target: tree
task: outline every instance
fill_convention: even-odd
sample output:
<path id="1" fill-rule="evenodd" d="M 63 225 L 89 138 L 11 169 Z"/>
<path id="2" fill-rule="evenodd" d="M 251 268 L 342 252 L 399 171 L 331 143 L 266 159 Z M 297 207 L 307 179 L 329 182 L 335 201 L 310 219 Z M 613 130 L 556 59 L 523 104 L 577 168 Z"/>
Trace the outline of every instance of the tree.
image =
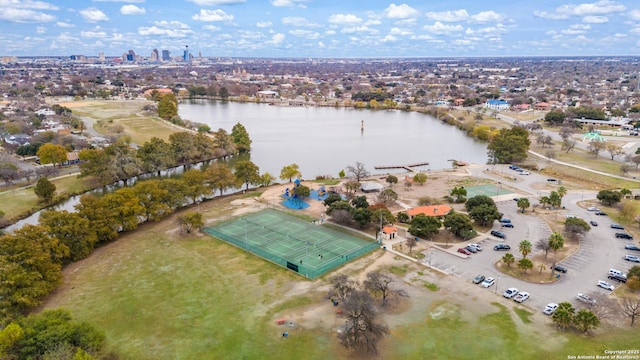
<path id="1" fill-rule="evenodd" d="M 101 199 L 103 204 L 114 217 L 110 219 L 112 224 L 118 232 L 133 230 L 137 228 L 145 214 L 145 208 L 141 205 L 140 200 L 136 195 L 136 192 L 131 188 L 122 188 L 104 195 Z"/>
<path id="2" fill-rule="evenodd" d="M 369 291 L 374 294 L 379 294 L 382 298 L 382 305 L 384 308 L 387 304 L 390 298 L 397 297 L 407 297 L 408 295 L 405 290 L 400 289 L 396 289 L 392 287 L 394 280 L 390 275 L 383 273 L 379 271 L 368 272 L 364 283 L 364 287 Z"/>
<path id="3" fill-rule="evenodd" d="M 19 170 L 18 166 L 12 163 L 6 162 L 2 163 L 0 163 L 0 179 L 4 180 L 6 185 L 10 185 L 11 181 L 18 179 Z"/>
<path id="4" fill-rule="evenodd" d="M 611 160 L 614 160 L 614 157 L 617 156 L 623 155 L 625 152 L 623 147 L 615 144 L 610 143 L 606 145 L 606 149 L 609 154 L 611 158 Z"/>
<path id="5" fill-rule="evenodd" d="M 494 200 L 489 197 L 485 195 L 478 195 L 468 199 L 467 200 L 465 204 L 465 209 L 469 212 L 474 208 L 483 204 L 485 204 L 491 206 L 496 207 Z"/>
<path id="6" fill-rule="evenodd" d="M 410 237 L 406 239 L 405 244 L 408 248 L 409 250 L 409 254 L 411 254 L 413 247 L 415 247 L 417 245 L 417 241 L 416 241 L 415 237 Z"/>
<path id="7" fill-rule="evenodd" d="M 189 212 L 178 216 L 177 220 L 179 225 L 181 229 L 187 233 L 191 233 L 192 230 L 201 228 L 204 226 L 204 222 L 202 218 L 202 214 L 198 212 Z"/>
<path id="8" fill-rule="evenodd" d="M 591 230 L 590 226 L 584 219 L 576 218 L 572 217 L 565 220 L 564 227 L 565 231 L 573 235 L 573 236 L 577 236 L 577 234 L 583 234 Z"/>
<path id="9" fill-rule="evenodd" d="M 530 259 L 524 258 L 523 258 L 519 260 L 517 266 L 525 273 L 529 270 L 533 268 L 533 263 Z"/>
<path id="10" fill-rule="evenodd" d="M 355 280 L 350 279 L 347 275 L 341 274 L 343 275 L 336 275 L 329 279 L 329 282 L 331 286 L 328 295 L 331 299 L 335 299 L 341 302 L 345 302 L 349 295 L 359 287 L 359 283 Z"/>
<path id="11" fill-rule="evenodd" d="M 362 179 L 370 175 L 369 174 L 369 173 L 366 169 L 364 164 L 360 162 L 357 162 L 353 165 L 347 166 L 347 172 L 351 178 L 352 177 L 358 183 L 360 183 Z"/>
<path id="12" fill-rule="evenodd" d="M 90 221 L 91 225 L 97 236 L 97 241 L 98 243 L 111 241 L 116 238 L 118 229 L 115 223 L 117 214 L 113 208 L 107 206 L 104 197 L 98 197 L 92 194 L 85 194 L 80 197 L 80 203 L 76 207 L 80 216 Z"/>
<path id="13" fill-rule="evenodd" d="M 221 128 L 218 131 L 213 133 L 214 138 L 214 142 L 218 151 L 220 156 L 225 157 L 225 158 L 230 155 L 236 153 L 236 146 L 233 141 L 233 139 L 229 133 L 225 130 Z"/>
<path id="14" fill-rule="evenodd" d="M 297 164 L 294 163 L 283 167 L 280 174 L 280 179 L 284 180 L 288 179 L 290 183 L 294 177 L 300 178 L 302 175 Z"/>
<path id="15" fill-rule="evenodd" d="M 205 170 L 205 178 L 208 185 L 213 189 L 218 189 L 221 197 L 223 194 L 224 190 L 234 187 L 238 181 L 236 177 L 228 166 L 224 163 L 214 163 Z"/>
<path id="16" fill-rule="evenodd" d="M 378 203 L 383 204 L 386 206 L 390 206 L 394 204 L 397 200 L 398 199 L 398 195 L 394 190 L 390 189 L 383 189 L 385 190 L 381 191 L 377 198 Z"/>
<path id="17" fill-rule="evenodd" d="M 426 183 L 427 179 L 427 175 L 423 173 L 420 172 L 420 173 L 415 174 L 413 178 L 414 182 L 420 185 L 424 185 Z"/>
<path id="18" fill-rule="evenodd" d="M 310 195 L 310 188 L 306 186 L 302 185 L 301 185 L 294 187 L 293 194 L 295 195 L 299 198 L 304 199 L 309 197 Z"/>
<path id="19" fill-rule="evenodd" d="M 392 188 L 393 184 L 399 183 L 398 182 L 398 178 L 396 176 L 392 175 L 388 175 L 385 179 L 385 180 Z"/>
<path id="20" fill-rule="evenodd" d="M 173 93 L 167 93 L 160 96 L 158 103 L 158 116 L 166 120 L 170 120 L 178 115 L 178 101 Z"/>
<path id="21" fill-rule="evenodd" d="M 252 142 L 247 131 L 243 125 L 237 122 L 232 128 L 231 137 L 237 149 L 240 153 L 249 152 L 251 148 L 251 144 Z"/>
<path id="22" fill-rule="evenodd" d="M 365 226 L 370 223 L 372 218 L 371 211 L 367 208 L 356 208 L 352 210 L 352 216 L 354 221 L 358 224 L 361 229 Z"/>
<path id="23" fill-rule="evenodd" d="M 373 304 L 373 300 L 367 291 L 357 290 L 353 290 L 343 303 L 343 312 L 341 315 L 345 320 L 344 331 L 340 332 L 338 337 L 342 345 L 353 351 L 373 353 L 377 353 L 377 344 L 389 332 L 387 327 L 377 321 L 377 312 Z"/>
<path id="24" fill-rule="evenodd" d="M 606 142 L 602 140 L 591 140 L 588 146 L 588 151 L 593 154 L 595 158 L 597 158 L 600 151 L 605 148 L 606 144 Z"/>
<path id="25" fill-rule="evenodd" d="M 162 139 L 155 137 L 153 137 L 137 149 L 136 155 L 140 160 L 142 168 L 144 172 L 156 172 L 159 177 L 161 171 L 175 165 L 175 155 L 171 147 L 171 145 Z"/>
<path id="26" fill-rule="evenodd" d="M 63 146 L 59 145 L 55 145 L 50 143 L 47 143 L 42 145 L 39 149 L 36 154 L 40 159 L 40 164 L 53 164 L 54 166 L 57 164 L 61 164 L 67 160 L 67 150 Z"/>
<path id="27" fill-rule="evenodd" d="M 503 214 L 499 212 L 497 206 L 491 206 L 486 204 L 482 204 L 475 207 L 469 212 L 469 217 L 482 226 L 486 226 L 486 225 L 491 223 L 495 220 L 501 219 Z"/>
<path id="28" fill-rule="evenodd" d="M 197 169 L 189 169 L 182 174 L 181 180 L 183 184 L 183 190 L 185 195 L 191 199 L 193 204 L 195 204 L 201 196 L 210 193 L 210 188 L 206 185 L 207 181 L 205 173 Z"/>
<path id="29" fill-rule="evenodd" d="M 433 235 L 437 234 L 439 230 L 442 225 L 440 220 L 438 218 L 434 217 L 427 216 L 423 214 L 418 214 L 412 218 L 410 223 L 410 227 L 408 231 L 411 235 L 420 237 L 429 238 Z"/>
<path id="30" fill-rule="evenodd" d="M 535 248 L 538 250 L 544 251 L 545 253 L 545 260 L 547 257 L 548 253 L 551 248 L 549 245 L 549 240 L 547 239 L 539 239 L 535 244 Z"/>
<path id="31" fill-rule="evenodd" d="M 193 134 L 186 132 L 180 132 L 176 133 L 172 133 L 169 137 L 169 141 L 175 162 L 176 165 L 185 165 L 194 161 L 200 157 L 200 154 Z"/>
<path id="32" fill-rule="evenodd" d="M 471 219 L 467 215 L 460 213 L 456 212 L 452 210 L 444 217 L 443 226 L 453 234 L 456 236 L 466 238 L 469 232 L 473 230 L 473 225 Z"/>
<path id="33" fill-rule="evenodd" d="M 529 134 L 527 130 L 520 127 L 514 126 L 509 129 L 501 129 L 496 136 L 494 136 L 488 146 L 489 163 L 512 163 L 521 161 L 525 159 L 530 145 Z"/>
<path id="34" fill-rule="evenodd" d="M 270 185 L 276 178 L 268 172 L 266 172 L 260 176 L 259 184 L 262 186 L 266 187 Z"/>
<path id="35" fill-rule="evenodd" d="M 43 201 L 46 203 L 50 203 L 53 198 L 55 194 L 56 188 L 55 184 L 51 183 L 47 178 L 42 177 L 38 181 L 34 189 L 35 194 Z"/>
<path id="36" fill-rule="evenodd" d="M 560 198 L 559 207 L 562 206 L 562 200 L 567 193 L 567 189 L 563 186 L 559 186 L 557 190 L 557 193 Z"/>
<path id="37" fill-rule="evenodd" d="M 610 206 L 615 203 L 617 203 L 621 201 L 621 193 L 617 191 L 609 190 L 600 190 L 597 195 L 597 199 L 603 203 Z"/>
<path id="38" fill-rule="evenodd" d="M 551 124 L 554 125 L 562 124 L 565 120 L 566 116 L 563 111 L 556 110 L 552 110 L 546 114 L 544 118 L 546 122 Z"/>
<path id="39" fill-rule="evenodd" d="M 69 249 L 69 255 L 63 259 L 63 264 L 69 263 L 75 261 L 88 257 L 91 253 L 97 241 L 97 236 L 88 219 L 83 218 L 76 212 L 71 213 L 65 210 L 60 211 L 52 210 L 41 212 L 39 219 L 40 224 L 46 227 L 48 234 L 52 237 L 56 238 Z"/>
<path id="40" fill-rule="evenodd" d="M 462 186 L 458 187 L 454 187 L 450 192 L 450 195 L 453 197 L 455 202 L 458 203 L 464 202 L 466 200 L 465 198 L 467 194 L 467 190 Z"/>
<path id="41" fill-rule="evenodd" d="M 524 213 L 526 209 L 530 207 L 530 203 L 528 198 L 519 198 L 517 202 L 517 207 L 520 208 L 522 213 Z"/>
<path id="42" fill-rule="evenodd" d="M 509 267 L 515 262 L 515 258 L 512 253 L 507 253 L 502 257 L 501 261 L 507 265 Z"/>
<path id="43" fill-rule="evenodd" d="M 244 160 L 242 161 L 238 161 L 235 166 L 235 175 L 238 180 L 241 184 L 245 184 L 245 188 L 248 190 L 250 184 L 255 184 L 260 180 L 259 171 L 259 167 L 252 162 L 248 160 Z"/>
<path id="44" fill-rule="evenodd" d="M 571 303 L 565 302 L 559 303 L 559 305 L 557 310 L 553 313 L 552 318 L 554 323 L 559 327 L 564 330 L 568 329 L 573 323 L 574 318 L 575 314 L 575 309 Z"/>
<path id="45" fill-rule="evenodd" d="M 631 321 L 629 326 L 634 327 L 636 317 L 640 316 L 640 298 L 625 297 L 618 303 L 624 315 L 630 318 Z"/>
<path id="46" fill-rule="evenodd" d="M 145 216 L 147 221 L 156 220 L 156 221 L 172 212 L 172 206 L 170 206 L 172 194 L 178 193 L 175 188 L 170 192 L 169 190 L 161 186 L 163 181 L 154 179 L 150 180 L 136 182 L 133 189 L 143 208 L 144 208 Z"/>
<path id="47" fill-rule="evenodd" d="M 530 241 L 525 239 L 526 240 L 522 240 L 519 244 L 519 250 L 522 254 L 525 259 L 530 252 L 531 254 L 532 246 L 532 245 Z"/>
<path id="48" fill-rule="evenodd" d="M 574 323 L 577 328 L 581 331 L 585 333 L 592 329 L 596 328 L 600 325 L 600 321 L 598 317 L 591 310 L 585 309 L 580 309 L 576 314 L 574 318 Z"/>
<path id="49" fill-rule="evenodd" d="M 353 206 L 356 208 L 368 208 L 369 206 L 366 196 L 360 196 L 353 198 L 351 201 L 352 206 Z"/>
<path id="50" fill-rule="evenodd" d="M 342 201 L 342 197 L 338 194 L 336 193 L 332 193 L 328 195 L 323 202 L 324 205 L 328 207 L 329 206 L 331 206 L 331 204 L 338 201 Z"/>

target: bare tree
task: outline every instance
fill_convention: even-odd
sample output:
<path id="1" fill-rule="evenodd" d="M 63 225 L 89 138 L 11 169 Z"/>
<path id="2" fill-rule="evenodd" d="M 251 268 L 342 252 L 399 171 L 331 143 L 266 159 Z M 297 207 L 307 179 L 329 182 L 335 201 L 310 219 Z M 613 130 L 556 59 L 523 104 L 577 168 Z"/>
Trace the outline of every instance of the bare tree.
<path id="1" fill-rule="evenodd" d="M 601 292 L 593 292 L 588 294 L 596 302 L 590 308 L 600 319 L 604 319 L 613 318 L 614 314 L 613 310 L 617 301 L 609 297 L 607 293 Z"/>
<path id="2" fill-rule="evenodd" d="M 597 158 L 600 151 L 604 149 L 606 145 L 606 142 L 601 140 L 593 140 L 589 143 L 588 147 L 588 151 L 593 154 L 595 158 Z"/>
<path id="3" fill-rule="evenodd" d="M 360 284 L 357 281 L 349 279 L 347 275 L 336 275 L 329 280 L 332 287 L 329 291 L 328 296 L 331 298 L 336 299 L 344 303 L 349 296 L 353 291 L 356 291 Z"/>
<path id="4" fill-rule="evenodd" d="M 575 140 L 571 138 L 567 138 L 563 140 L 562 149 L 564 150 L 568 153 L 574 148 L 576 144 L 576 140 Z"/>
<path id="5" fill-rule="evenodd" d="M 640 298 L 635 298 L 625 297 L 619 304 L 622 311 L 625 315 L 631 319 L 630 326 L 634 326 L 635 321 L 636 317 L 640 316 Z"/>
<path id="6" fill-rule="evenodd" d="M 356 162 L 353 166 L 351 165 L 346 168 L 349 175 L 350 176 L 355 179 L 358 183 L 362 181 L 361 180 L 369 175 L 369 173 L 366 169 L 363 163 L 359 162 Z"/>
<path id="7" fill-rule="evenodd" d="M 380 294 L 382 298 L 382 305 L 383 307 L 387 305 L 389 299 L 393 297 L 407 297 L 408 295 L 405 290 L 400 289 L 396 289 L 392 288 L 392 284 L 394 280 L 390 275 L 382 273 L 379 271 L 375 271 L 367 273 L 367 278 L 364 283 L 365 288 L 371 292 L 375 294 Z"/>
<path id="8" fill-rule="evenodd" d="M 622 146 L 614 144 L 606 144 L 606 149 L 609 154 L 611 158 L 613 161 L 615 156 L 619 156 L 624 154 L 624 150 Z"/>
<path id="9" fill-rule="evenodd" d="M 338 224 L 343 225 L 350 225 L 353 221 L 353 217 L 349 211 L 345 210 L 336 210 L 332 212 L 331 217 L 332 221 Z"/>
<path id="10" fill-rule="evenodd" d="M 414 248 L 416 244 L 417 243 L 414 237 L 410 237 L 405 241 L 405 245 L 409 248 L 409 252 L 411 255 L 412 250 L 413 246 Z"/>
<path id="11" fill-rule="evenodd" d="M 535 244 L 535 248 L 538 250 L 544 251 L 545 253 L 545 260 L 547 257 L 548 253 L 551 249 L 551 248 L 547 239 L 539 239 Z"/>
<path id="12" fill-rule="evenodd" d="M 377 353 L 377 345 L 389 332 L 387 327 L 377 321 L 377 311 L 373 303 L 373 300 L 368 292 L 363 290 L 352 290 L 343 303 L 343 313 L 340 315 L 347 320 L 343 330 L 339 333 L 338 337 L 342 345 L 351 350 L 372 353 Z"/>

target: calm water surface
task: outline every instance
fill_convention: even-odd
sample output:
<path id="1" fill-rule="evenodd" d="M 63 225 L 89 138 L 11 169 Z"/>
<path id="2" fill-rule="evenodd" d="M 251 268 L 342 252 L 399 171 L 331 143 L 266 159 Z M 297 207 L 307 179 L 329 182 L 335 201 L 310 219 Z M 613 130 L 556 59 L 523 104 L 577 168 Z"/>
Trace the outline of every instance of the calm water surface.
<path id="1" fill-rule="evenodd" d="M 399 165 L 429 161 L 429 166 L 421 169 L 436 169 L 451 168 L 450 158 L 475 163 L 487 163 L 486 143 L 474 140 L 455 127 L 445 124 L 431 116 L 418 113 L 395 110 L 370 111 L 347 108 L 285 107 L 262 104 L 195 100 L 179 104 L 179 114 L 183 119 L 208 124 L 214 132 L 221 128 L 229 132 L 236 123 L 240 122 L 247 130 L 252 140 L 251 160 L 260 167 L 260 173 L 268 172 L 278 177 L 283 166 L 293 163 L 299 164 L 304 179 L 311 179 L 318 175 L 330 175 L 336 177 L 339 171 L 358 161 L 363 163 L 371 173 L 398 172 L 402 170 L 374 170 L 374 166 L 387 165 Z M 364 120 L 364 131 L 360 131 L 362 122 Z"/>

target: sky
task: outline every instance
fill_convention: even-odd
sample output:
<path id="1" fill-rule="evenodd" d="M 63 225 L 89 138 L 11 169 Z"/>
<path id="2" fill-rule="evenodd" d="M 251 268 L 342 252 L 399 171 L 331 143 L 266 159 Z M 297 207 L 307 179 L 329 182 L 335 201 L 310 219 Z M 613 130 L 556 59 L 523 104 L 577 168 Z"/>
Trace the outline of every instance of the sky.
<path id="1" fill-rule="evenodd" d="M 76 55 L 97 56 L 101 51 L 107 56 L 119 56 L 130 50 L 147 58 L 153 49 L 170 50 L 172 56 L 180 56 L 186 45 L 193 56 L 220 57 L 334 58 L 467 57 L 504 56 L 553 56 L 640 55 L 640 0 L 580 2 L 557 0 L 428 0 L 397 2 L 373 0 L 62 0 L 0 0 L 0 56 L 61 56 Z"/>

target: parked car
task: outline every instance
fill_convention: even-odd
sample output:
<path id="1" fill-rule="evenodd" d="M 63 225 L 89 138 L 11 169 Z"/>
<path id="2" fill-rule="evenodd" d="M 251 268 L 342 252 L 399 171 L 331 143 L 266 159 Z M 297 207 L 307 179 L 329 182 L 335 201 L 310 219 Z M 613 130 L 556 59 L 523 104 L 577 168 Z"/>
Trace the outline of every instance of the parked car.
<path id="1" fill-rule="evenodd" d="M 504 223 L 500 225 L 502 226 L 500 227 L 510 228 L 514 228 L 514 225 L 511 223 Z"/>
<path id="2" fill-rule="evenodd" d="M 511 287 L 513 288 L 508 288 L 503 294 L 504 297 L 507 298 L 511 298 L 518 294 L 518 290 L 519 289 Z"/>
<path id="3" fill-rule="evenodd" d="M 577 293 L 576 299 L 584 303 L 590 304 L 591 305 L 595 305 L 596 303 L 596 301 L 592 298 L 587 295 L 579 293 L 578 295 Z"/>
<path id="4" fill-rule="evenodd" d="M 622 283 L 626 283 L 627 279 L 625 275 L 608 274 L 608 279 L 614 280 Z"/>
<path id="5" fill-rule="evenodd" d="M 595 214 L 596 215 L 602 216 L 606 216 L 608 215 L 604 212 L 600 211 L 596 211 Z"/>
<path id="6" fill-rule="evenodd" d="M 527 300 L 530 296 L 531 295 L 527 292 L 520 292 L 513 298 L 515 302 L 521 303 Z"/>
<path id="7" fill-rule="evenodd" d="M 554 270 L 559 272 L 566 273 L 567 273 L 568 270 L 564 267 L 560 265 L 555 264 Z"/>
<path id="8" fill-rule="evenodd" d="M 503 218 L 498 221 L 501 223 L 511 223 L 511 220 L 507 218 Z"/>
<path id="9" fill-rule="evenodd" d="M 600 211 L 600 209 L 596 207 L 590 206 L 592 207 L 590 207 L 586 210 L 591 211 Z"/>
<path id="10" fill-rule="evenodd" d="M 522 175 L 530 175 L 530 172 L 526 171 L 522 170 L 524 171 L 520 171 L 519 174 Z"/>
<path id="11" fill-rule="evenodd" d="M 598 226 L 598 223 L 595 221 L 591 220 L 590 223 L 591 226 Z"/>
<path id="12" fill-rule="evenodd" d="M 461 253 L 467 255 L 471 255 L 471 252 L 464 248 L 460 248 L 456 251 L 459 253 Z"/>
<path id="13" fill-rule="evenodd" d="M 464 249 L 471 253 L 477 253 L 477 249 L 474 247 L 469 245 L 464 248 Z"/>
<path id="14" fill-rule="evenodd" d="M 518 197 L 512 199 L 517 202 L 518 200 L 519 202 L 520 198 L 516 198 Z"/>
<path id="15" fill-rule="evenodd" d="M 609 226 L 614 229 L 624 230 L 624 226 L 621 225 L 616 223 L 613 223 Z"/>
<path id="16" fill-rule="evenodd" d="M 610 283 L 605 281 L 599 280 L 597 284 L 597 286 L 598 286 L 604 289 L 612 291 L 616 288 Z"/>
<path id="17" fill-rule="evenodd" d="M 640 257 L 634 255 L 630 255 L 628 254 L 624 256 L 624 260 L 633 262 L 640 263 Z"/>
<path id="18" fill-rule="evenodd" d="M 625 250 L 640 251 L 640 247 L 639 247 L 635 245 L 626 245 L 625 248 Z"/>
<path id="19" fill-rule="evenodd" d="M 494 230 L 493 229 L 490 233 L 491 235 L 499 238 L 506 239 L 506 234 L 500 231 Z"/>
<path id="20" fill-rule="evenodd" d="M 487 277 L 482 283 L 482 287 L 487 288 L 491 286 L 495 283 L 495 279 L 492 277 Z"/>
<path id="21" fill-rule="evenodd" d="M 544 314 L 547 315 L 551 315 L 558 309 L 559 305 L 555 303 L 550 303 L 548 304 L 547 304 L 543 311 Z"/>
<path id="22" fill-rule="evenodd" d="M 615 237 L 624 239 L 633 240 L 633 237 L 630 235 L 626 233 L 615 233 Z"/>
<path id="23" fill-rule="evenodd" d="M 474 247 L 477 251 L 481 251 L 483 250 L 481 246 L 480 245 L 476 243 L 471 243 L 473 244 L 469 244 L 469 246 Z"/>
<path id="24" fill-rule="evenodd" d="M 555 182 L 558 180 L 554 178 L 548 178 L 547 181 L 550 182 Z"/>
<path id="25" fill-rule="evenodd" d="M 473 283 L 476 284 L 478 284 L 484 281 L 485 280 L 485 276 L 480 274 L 481 275 L 477 275 L 473 280 Z"/>
<path id="26" fill-rule="evenodd" d="M 509 169 L 510 169 L 514 170 L 520 168 L 516 165 L 509 165 Z"/>
<path id="27" fill-rule="evenodd" d="M 499 245 L 495 245 L 493 249 L 496 251 L 505 250 L 503 251 L 510 250 L 510 246 L 509 245 L 501 244 L 497 244 Z"/>

